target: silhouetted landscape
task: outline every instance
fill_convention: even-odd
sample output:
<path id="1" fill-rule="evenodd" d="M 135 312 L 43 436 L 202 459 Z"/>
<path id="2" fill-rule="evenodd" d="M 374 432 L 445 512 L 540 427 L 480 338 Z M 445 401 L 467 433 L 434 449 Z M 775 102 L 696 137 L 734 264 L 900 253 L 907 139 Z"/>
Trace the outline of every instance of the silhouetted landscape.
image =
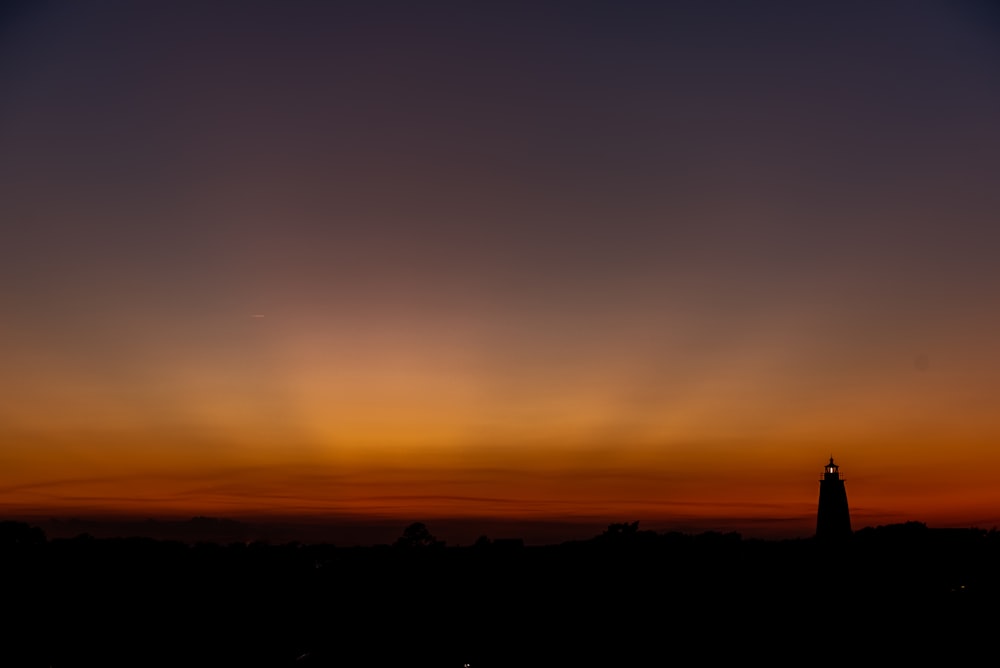
<path id="1" fill-rule="evenodd" d="M 344 547 L 328 544 L 159 540 L 144 537 L 96 538 L 85 533 L 72 538 L 48 538 L 42 529 L 20 521 L 0 523 L 0 559 L 7 582 L 4 599 L 10 617 L 1 664 L 12 666 L 207 665 L 218 666 L 509 666 L 714 664 L 720 660 L 786 664 L 944 656 L 960 661 L 990 650 L 1000 586 L 1000 534 L 994 529 L 933 529 L 919 522 L 863 528 L 844 540 L 748 540 L 735 533 L 689 533 L 644 531 L 637 522 L 612 524 L 592 539 L 529 547 L 519 540 L 482 537 L 470 546 L 446 546 L 424 522 L 407 525 L 392 544 Z"/>

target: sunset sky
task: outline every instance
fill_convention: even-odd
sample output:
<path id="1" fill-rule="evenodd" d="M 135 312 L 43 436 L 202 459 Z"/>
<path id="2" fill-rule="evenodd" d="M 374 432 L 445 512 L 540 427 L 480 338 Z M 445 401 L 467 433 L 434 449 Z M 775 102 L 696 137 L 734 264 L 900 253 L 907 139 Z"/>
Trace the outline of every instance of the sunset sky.
<path id="1" fill-rule="evenodd" d="M 0 506 L 4 516 L 285 517 L 422 520 L 640 521 L 646 529 L 734 530 L 761 537 L 812 535 L 822 467 L 833 454 L 846 480 L 855 528 L 917 519 L 931 526 L 1000 526 L 1000 10 L 985 1 L 688 2 L 111 1 L 9 2 L 0 9 Z"/>

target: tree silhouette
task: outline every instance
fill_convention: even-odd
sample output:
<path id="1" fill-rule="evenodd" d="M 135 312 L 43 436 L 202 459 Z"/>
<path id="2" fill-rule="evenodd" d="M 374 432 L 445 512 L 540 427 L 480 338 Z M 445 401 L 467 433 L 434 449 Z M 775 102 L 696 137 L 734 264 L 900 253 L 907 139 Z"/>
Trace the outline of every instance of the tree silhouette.
<path id="1" fill-rule="evenodd" d="M 421 522 L 415 522 L 406 527 L 401 536 L 397 539 L 393 545 L 398 548 L 418 548 L 439 547 L 444 545 L 444 541 L 438 541 L 430 532 L 426 525 Z"/>
<path id="2" fill-rule="evenodd" d="M 23 522 L 13 521 L 2 521 L 0 524 L 0 547 L 8 548 L 19 547 L 44 545 L 46 542 L 46 537 L 44 531 L 40 528 L 29 525 Z"/>
<path id="3" fill-rule="evenodd" d="M 638 533 L 639 521 L 635 521 L 631 523 L 611 523 L 603 534 L 603 536 L 607 538 L 621 538 L 634 536 Z"/>

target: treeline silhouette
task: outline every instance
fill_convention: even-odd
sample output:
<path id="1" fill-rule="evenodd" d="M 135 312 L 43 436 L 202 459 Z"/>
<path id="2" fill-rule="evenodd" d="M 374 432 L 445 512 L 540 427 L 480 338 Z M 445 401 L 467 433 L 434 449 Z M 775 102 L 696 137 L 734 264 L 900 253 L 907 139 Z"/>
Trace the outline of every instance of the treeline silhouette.
<path id="1" fill-rule="evenodd" d="M 42 529 L 20 522 L 0 522 L 0 567 L 5 583 L 2 600 L 7 616 L 0 666 L 471 666 L 621 666 L 640 661 L 647 665 L 713 665 L 721 661 L 791 665 L 942 657 L 953 663 L 995 651 L 988 643 L 995 632 L 1000 590 L 1000 534 L 996 531 L 931 529 L 918 522 L 862 529 L 844 542 L 744 540 L 739 534 L 659 532 L 640 529 L 638 522 L 613 524 L 592 539 L 531 547 L 518 540 L 481 538 L 469 547 L 447 547 L 421 522 L 405 527 L 394 544 L 366 547 L 264 542 L 194 543 L 138 537 L 47 539 Z"/>

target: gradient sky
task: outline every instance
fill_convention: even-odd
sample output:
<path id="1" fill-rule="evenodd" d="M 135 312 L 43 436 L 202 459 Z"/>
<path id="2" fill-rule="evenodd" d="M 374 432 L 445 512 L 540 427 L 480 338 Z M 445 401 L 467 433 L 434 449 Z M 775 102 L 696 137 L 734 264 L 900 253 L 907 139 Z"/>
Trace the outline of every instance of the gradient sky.
<path id="1" fill-rule="evenodd" d="M 821 469 L 832 453 L 842 467 L 856 527 L 912 520 L 939 527 L 1000 525 L 1000 14 L 991 2 L 765 2 L 127 2 L 5 2 L 0 22 L 0 506 L 6 515 L 289 516 L 432 519 L 444 517 L 640 521 L 644 527 L 738 530 L 749 536 L 812 535 Z"/>

